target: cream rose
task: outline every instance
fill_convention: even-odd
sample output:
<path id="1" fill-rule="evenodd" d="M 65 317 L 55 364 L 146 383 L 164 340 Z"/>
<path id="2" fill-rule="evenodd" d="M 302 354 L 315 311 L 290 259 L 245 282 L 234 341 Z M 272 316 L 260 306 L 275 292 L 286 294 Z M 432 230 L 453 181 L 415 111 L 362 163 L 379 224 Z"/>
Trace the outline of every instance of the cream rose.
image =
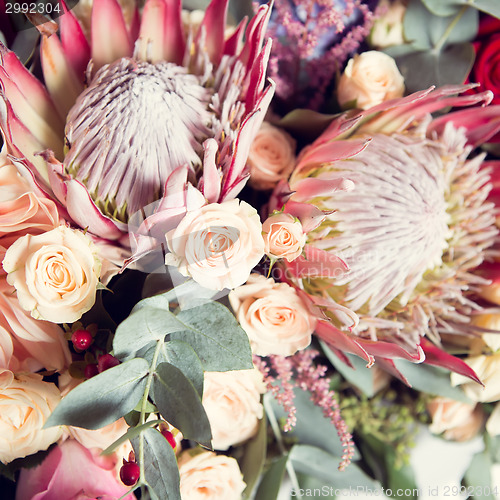
<path id="1" fill-rule="evenodd" d="M 261 190 L 272 189 L 279 181 L 288 179 L 295 165 L 295 154 L 296 144 L 293 138 L 281 129 L 266 122 L 265 121 L 254 139 L 249 153 L 248 162 L 250 166 L 250 177 L 249 184 L 253 187 Z"/>
<path id="2" fill-rule="evenodd" d="M 60 226 L 55 229 L 36 236 L 28 235 L 20 237 L 7 251 L 2 265 L 8 274 L 7 281 L 16 288 L 20 305 L 36 319 L 42 319 L 56 323 L 71 323 L 77 320 L 94 305 L 101 265 L 91 240 L 80 231 L 70 229 L 64 226 Z"/>
<path id="3" fill-rule="evenodd" d="M 429 429 L 433 434 L 442 434 L 445 439 L 456 441 L 463 441 L 471 439 L 478 433 L 482 425 L 484 417 L 481 407 L 474 404 L 468 404 L 443 397 L 437 397 L 432 400 L 426 405 L 432 419 Z"/>
<path id="4" fill-rule="evenodd" d="M 243 492 L 246 486 L 237 462 L 234 458 L 223 455 L 218 455 L 210 451 L 206 451 L 193 455 L 192 452 L 186 451 L 181 454 L 178 461 L 180 477 L 180 489 L 182 500 L 240 500 Z"/>
<path id="5" fill-rule="evenodd" d="M 191 277 L 202 286 L 210 289 L 221 290 L 225 288 L 235 288 L 246 281 L 253 267 L 260 261 L 264 254 L 264 242 L 262 236 L 262 226 L 257 211 L 246 202 L 236 199 L 218 204 L 210 204 L 187 213 L 178 226 L 165 235 L 170 253 L 165 256 L 165 264 L 177 266 L 182 275 Z"/>
<path id="6" fill-rule="evenodd" d="M 307 237 L 303 230 L 302 225 L 299 220 L 287 213 L 278 213 L 269 217 L 263 224 L 262 228 L 265 246 L 265 252 L 270 258 L 275 259 L 285 258 L 289 262 L 293 261 L 302 253 Z"/>
<path id="7" fill-rule="evenodd" d="M 393 58 L 381 52 L 375 51 L 370 51 L 354 56 L 348 63 L 340 79 L 337 90 L 338 103 L 343 107 L 354 107 L 366 109 L 393 98 L 402 97 L 405 89 L 403 76 L 401 75 Z"/>
<path id="8" fill-rule="evenodd" d="M 224 372 L 206 372 L 204 381 L 203 404 L 211 426 L 213 448 L 219 450 L 227 450 L 230 446 L 242 443 L 254 435 L 257 430 L 259 422 L 263 415 L 263 407 L 260 401 L 260 397 L 265 391 L 265 386 L 261 373 L 256 369 Z"/>
<path id="9" fill-rule="evenodd" d="M 262 275 L 252 274 L 246 284 L 230 292 L 229 300 L 238 320 L 248 336 L 253 353 L 262 356 L 275 355 L 288 356 L 308 346 L 311 341 L 311 337 L 316 325 L 317 319 L 310 314 L 306 306 L 292 287 L 285 283 L 277 283 L 271 278 L 266 278 Z"/>
<path id="10" fill-rule="evenodd" d="M 479 402 L 494 402 L 500 400 L 500 353 L 497 354 L 476 356 L 467 358 L 464 360 L 475 372 L 484 385 L 484 388 L 479 384 L 462 375 L 455 373 L 451 373 L 451 382 L 453 386 L 460 385 L 467 396 L 474 401 Z"/>
<path id="11" fill-rule="evenodd" d="M 53 383 L 44 382 L 41 376 L 36 374 L 14 375 L 11 371 L 1 370 L 0 377 L 0 461 L 5 464 L 15 460 L 46 449 L 53 443 L 57 441 L 63 432 L 61 427 L 42 428 L 49 416 L 60 401 L 60 392 Z"/>
<path id="12" fill-rule="evenodd" d="M 21 177 L 16 168 L 8 159 L 5 152 L 0 152 L 0 237 L 8 234 L 28 231 L 32 234 L 50 230 L 59 225 L 59 218 L 56 205 L 52 200 L 37 196 L 31 189 L 26 180 Z"/>
<path id="13" fill-rule="evenodd" d="M 404 43 L 403 28 L 403 22 L 406 11 L 406 5 L 401 0 L 381 0 L 378 7 L 385 9 L 384 13 L 375 20 L 369 38 L 370 44 L 378 48 L 383 48 L 395 45 L 401 45 Z"/>

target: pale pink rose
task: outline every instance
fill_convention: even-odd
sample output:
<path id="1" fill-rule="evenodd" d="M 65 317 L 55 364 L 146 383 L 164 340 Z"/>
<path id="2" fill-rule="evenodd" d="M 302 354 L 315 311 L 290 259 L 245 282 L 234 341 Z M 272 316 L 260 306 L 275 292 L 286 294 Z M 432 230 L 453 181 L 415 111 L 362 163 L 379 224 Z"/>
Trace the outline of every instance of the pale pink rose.
<path id="1" fill-rule="evenodd" d="M 240 500 L 243 492 L 246 486 L 237 462 L 234 458 L 223 455 L 218 455 L 212 452 L 208 451 L 201 452 L 195 455 L 187 451 L 181 454 L 178 461 L 180 476 L 180 489 L 182 500 Z"/>
<path id="2" fill-rule="evenodd" d="M 383 14 L 375 20 L 369 38 L 369 43 L 377 48 L 383 48 L 395 45 L 400 45 L 404 44 L 403 24 L 404 16 L 406 12 L 406 6 L 404 1 L 398 0 L 381 0 L 378 5 L 379 8 L 384 8 Z"/>
<path id="3" fill-rule="evenodd" d="M 230 446 L 242 443 L 251 437 L 256 433 L 260 420 L 263 415 L 263 407 L 260 401 L 261 394 L 265 393 L 265 386 L 262 375 L 257 369 L 223 372 L 205 372 L 203 399 L 203 405 L 208 417 L 212 432 L 212 445 L 215 450 L 227 450 Z"/>
<path id="4" fill-rule="evenodd" d="M 366 109 L 379 104 L 387 100 L 404 96 L 404 78 L 400 73 L 393 58 L 388 55 L 378 51 L 369 51 L 354 56 L 348 63 L 339 81 L 337 92 L 338 103 L 343 107 L 354 107 Z"/>
<path id="5" fill-rule="evenodd" d="M 307 237 L 303 230 L 301 222 L 290 214 L 286 213 L 277 213 L 269 217 L 263 224 L 262 228 L 265 245 L 265 252 L 270 258 L 275 259 L 285 258 L 289 262 L 293 261 L 302 253 Z"/>
<path id="6" fill-rule="evenodd" d="M 259 131 L 253 141 L 248 158 L 248 163 L 250 166 L 250 177 L 249 184 L 256 189 L 264 190 L 273 189 L 279 181 L 288 179 L 295 165 L 295 156 L 296 144 L 294 140 L 291 136 L 281 129 L 272 125 L 267 122 L 263 122 Z"/>
<path id="7" fill-rule="evenodd" d="M 484 387 L 464 376 L 456 373 L 451 373 L 451 382 L 453 386 L 460 385 L 467 396 L 474 401 L 479 402 L 495 402 L 500 400 L 500 353 L 496 353 L 489 355 L 482 355 L 469 357 L 464 360 L 474 371 L 484 385 Z"/>
<path id="8" fill-rule="evenodd" d="M 285 283 L 277 283 L 271 278 L 267 278 L 258 274 L 252 274 L 246 284 L 230 292 L 229 300 L 239 322 L 247 334 L 254 354 L 261 356 L 275 355 L 288 356 L 307 347 L 311 341 L 311 336 L 318 320 L 309 311 L 304 303 L 293 288 Z"/>
<path id="9" fill-rule="evenodd" d="M 101 265 L 92 242 L 83 232 L 60 226 L 52 230 L 36 236 L 28 235 L 22 237 L 9 247 L 3 261 L 3 267 L 8 274 L 7 281 L 16 288 L 20 305 L 36 319 L 42 319 L 56 323 L 71 323 L 76 321 L 94 305 Z"/>
<path id="10" fill-rule="evenodd" d="M 74 440 L 67 440 L 50 451 L 50 452 L 41 465 L 31 469 L 22 469 L 17 485 L 16 500 L 84 500 L 88 499 L 117 500 L 130 489 L 119 481 L 116 476 L 113 468 L 107 468 L 97 462 L 91 452 Z M 136 496 L 131 493 L 124 498 L 128 500 L 135 500 Z"/>
<path id="11" fill-rule="evenodd" d="M 19 237 L 21 232 L 39 233 L 50 230 L 59 225 L 59 218 L 56 205 L 52 200 L 37 196 L 18 172 L 15 166 L 9 161 L 5 152 L 0 152 L 0 236 L 17 232 Z"/>
<path id="12" fill-rule="evenodd" d="M 246 202 L 235 199 L 227 202 L 210 204 L 186 213 L 178 226 L 165 235 L 170 253 L 165 256 L 165 264 L 176 266 L 182 275 L 191 277 L 201 285 L 209 289 L 220 290 L 227 288 L 234 288 L 245 282 L 254 266 L 260 261 L 264 254 L 264 242 L 262 236 L 262 225 L 257 211 Z"/>
<path id="13" fill-rule="evenodd" d="M 432 419 L 429 429 L 433 434 L 443 434 L 443 438 L 453 441 L 463 441 L 471 439 L 477 435 L 483 424 L 484 416 L 480 405 L 472 404 L 468 404 L 443 397 L 436 397 L 427 404 L 427 409 Z"/>
<path id="14" fill-rule="evenodd" d="M 22 374 L 14 375 L 10 370 L 0 370 L 0 461 L 5 464 L 19 458 L 27 456 L 42 450 L 46 450 L 50 445 L 58 440 L 62 433 L 61 427 L 42 428 L 48 418 L 60 401 L 60 394 L 58 388 L 52 383 L 44 382 L 41 375 L 35 374 Z"/>

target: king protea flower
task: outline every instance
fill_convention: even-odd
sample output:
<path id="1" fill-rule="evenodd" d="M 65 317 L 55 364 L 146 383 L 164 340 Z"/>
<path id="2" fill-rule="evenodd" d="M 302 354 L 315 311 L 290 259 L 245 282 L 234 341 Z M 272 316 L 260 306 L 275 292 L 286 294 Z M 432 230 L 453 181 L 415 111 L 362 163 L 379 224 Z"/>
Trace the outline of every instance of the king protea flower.
<path id="1" fill-rule="evenodd" d="M 93 0 L 88 37 L 75 15 L 66 9 L 59 21 L 59 35 L 49 24 L 38 27 L 42 34 L 40 54 L 44 85 L 25 69 L 14 53 L 1 46 L 0 82 L 2 87 L 0 105 L 0 124 L 8 151 L 19 168 L 29 174 L 39 189 L 60 202 L 73 222 L 98 237 L 124 242 L 128 219 L 147 205 L 169 198 L 167 206 L 182 214 L 194 190 L 209 203 L 221 202 L 235 197 L 247 179 L 246 159 L 253 136 L 259 128 L 274 91 L 274 83 L 265 86 L 265 71 L 270 50 L 270 41 L 263 48 L 263 38 L 269 14 L 269 6 L 262 6 L 249 24 L 244 41 L 246 18 L 228 38 L 225 34 L 228 0 L 212 0 L 199 26 L 184 26 L 181 17 L 181 0 L 147 0 L 142 13 L 136 10 L 127 26 L 118 0 Z"/>
<path id="2" fill-rule="evenodd" d="M 308 203 L 328 214 L 308 235 L 307 244 L 342 258 L 349 270 L 334 280 L 317 277 L 298 278 L 300 269 L 289 267 L 291 274 L 329 319 L 320 323 L 317 332 L 337 353 L 350 352 L 363 356 L 370 364 L 376 356 L 391 369 L 395 366 L 388 358 L 401 357 L 421 363 L 427 354 L 429 363 L 444 364 L 471 376 L 470 371 L 457 360 L 434 347 L 440 344 L 441 332 L 464 333 L 470 326 L 470 312 L 478 308 L 469 293 L 484 280 L 472 272 L 485 258 L 497 235 L 493 205 L 487 199 L 490 188 L 488 169 L 482 168 L 484 154 L 471 155 L 472 150 L 500 128 L 500 106 L 483 107 L 453 112 L 434 119 L 430 113 L 451 106 L 463 106 L 492 100 L 489 91 L 475 96 L 457 96 L 465 87 L 446 87 L 421 92 L 385 103 L 357 114 L 345 114 L 336 119 L 314 143 L 303 151 L 289 183 L 291 197 L 287 204 Z M 360 321 L 345 317 L 346 307 L 358 315 Z M 339 319 L 348 323 L 349 329 L 337 329 Z M 348 181 L 354 183 L 346 190 Z"/>

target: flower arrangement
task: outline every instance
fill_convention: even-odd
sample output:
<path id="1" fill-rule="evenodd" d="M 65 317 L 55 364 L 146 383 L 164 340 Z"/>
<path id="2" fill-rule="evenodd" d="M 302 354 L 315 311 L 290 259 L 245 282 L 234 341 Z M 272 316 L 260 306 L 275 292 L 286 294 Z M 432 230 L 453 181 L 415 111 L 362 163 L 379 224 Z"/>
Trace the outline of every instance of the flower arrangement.
<path id="1" fill-rule="evenodd" d="M 51 12 L 17 11 L 5 0 L 0 15 L 0 127 L 3 143 L 0 159 L 0 464 L 2 497 L 20 500 L 122 499 L 233 500 L 364 496 L 423 498 L 450 496 L 500 498 L 495 475 L 500 465 L 500 281 L 499 192 L 500 82 L 498 56 L 500 13 L 496 0 L 469 2 L 442 0 L 339 0 L 248 2 L 209 0 L 200 11 L 178 0 L 134 0 L 53 1 Z M 452 443 L 463 461 L 438 479 L 420 473 L 436 443 Z"/>

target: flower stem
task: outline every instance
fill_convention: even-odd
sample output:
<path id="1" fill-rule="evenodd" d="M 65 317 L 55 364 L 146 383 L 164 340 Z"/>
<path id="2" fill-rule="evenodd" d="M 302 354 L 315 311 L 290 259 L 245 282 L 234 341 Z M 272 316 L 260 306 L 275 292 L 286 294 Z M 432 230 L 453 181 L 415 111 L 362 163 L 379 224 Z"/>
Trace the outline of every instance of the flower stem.
<path id="1" fill-rule="evenodd" d="M 436 53 L 441 50 L 445 43 L 448 38 L 455 27 L 469 7 L 468 5 L 464 5 L 457 14 L 451 21 L 443 34 L 434 46 L 432 51 Z"/>
<path id="2" fill-rule="evenodd" d="M 263 403 L 266 413 L 268 420 L 270 424 L 277 443 L 280 450 L 283 455 L 287 454 L 283 441 L 280 428 L 275 414 L 269 402 L 270 395 L 266 394 L 263 399 Z M 303 498 L 300 492 L 300 488 L 296 474 L 296 473 L 290 460 L 287 460 L 286 465 L 286 469 L 296 496 L 300 500 Z"/>

